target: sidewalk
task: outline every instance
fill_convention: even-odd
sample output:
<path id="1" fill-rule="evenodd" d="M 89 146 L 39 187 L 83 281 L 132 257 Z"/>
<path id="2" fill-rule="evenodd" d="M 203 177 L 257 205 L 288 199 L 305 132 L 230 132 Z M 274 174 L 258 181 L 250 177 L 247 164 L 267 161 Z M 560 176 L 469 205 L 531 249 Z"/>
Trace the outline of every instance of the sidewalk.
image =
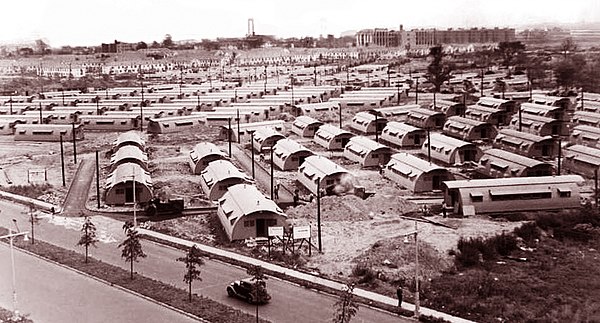
<path id="1" fill-rule="evenodd" d="M 258 265 L 270 271 L 275 272 L 301 280 L 341 291 L 346 285 L 337 282 L 276 265 L 257 259 L 220 249 L 167 235 L 157 232 L 139 228 L 139 233 L 145 235 L 161 240 L 189 247 L 194 245 L 204 252 L 248 264 Z M 392 306 L 397 306 L 397 299 L 375 293 L 358 288 L 354 288 L 355 295 L 377 302 Z M 420 314 L 441 318 L 450 322 L 461 323 L 473 323 L 471 321 L 457 317 L 441 312 L 420 306 Z M 410 311 L 414 311 L 415 305 L 403 302 L 402 308 Z"/>

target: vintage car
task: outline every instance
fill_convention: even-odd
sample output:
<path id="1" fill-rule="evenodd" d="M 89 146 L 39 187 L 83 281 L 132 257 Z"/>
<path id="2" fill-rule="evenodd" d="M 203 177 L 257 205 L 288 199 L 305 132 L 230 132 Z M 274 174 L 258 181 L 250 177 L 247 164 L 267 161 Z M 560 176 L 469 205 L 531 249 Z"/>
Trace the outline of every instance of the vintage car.
<path id="1" fill-rule="evenodd" d="M 263 280 L 257 285 L 250 276 L 249 278 L 242 279 L 231 283 L 227 286 L 227 292 L 228 296 L 232 297 L 236 297 L 244 300 L 249 303 L 254 304 L 263 304 L 269 302 L 271 296 L 267 292 L 266 288 L 266 284 Z M 259 288 L 258 293 L 254 293 L 254 289 L 257 287 Z"/>

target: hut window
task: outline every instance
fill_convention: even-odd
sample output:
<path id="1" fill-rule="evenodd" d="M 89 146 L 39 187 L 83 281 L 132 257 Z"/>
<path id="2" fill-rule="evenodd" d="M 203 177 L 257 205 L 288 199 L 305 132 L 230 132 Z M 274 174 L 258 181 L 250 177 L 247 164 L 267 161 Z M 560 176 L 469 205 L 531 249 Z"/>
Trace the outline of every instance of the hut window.
<path id="1" fill-rule="evenodd" d="M 552 197 L 552 192 L 547 190 L 533 191 L 514 191 L 510 190 L 506 191 L 500 191 L 490 190 L 491 200 L 494 201 L 499 201 L 522 200 L 544 199 L 548 199 Z"/>
<path id="2" fill-rule="evenodd" d="M 253 227 L 254 225 L 254 220 L 245 220 L 244 223 L 244 227 Z"/>
<path id="3" fill-rule="evenodd" d="M 118 195 L 123 195 L 124 193 L 124 189 L 116 189 L 115 193 Z"/>
<path id="4" fill-rule="evenodd" d="M 571 190 L 569 188 L 563 187 L 558 187 L 557 190 L 559 194 L 560 197 L 563 198 L 571 197 Z"/>
<path id="5" fill-rule="evenodd" d="M 54 132 L 51 130 L 43 131 L 37 130 L 39 131 L 32 131 L 32 135 L 50 135 Z"/>
<path id="6" fill-rule="evenodd" d="M 483 202 L 483 194 L 479 192 L 472 192 L 469 194 L 472 202 Z"/>

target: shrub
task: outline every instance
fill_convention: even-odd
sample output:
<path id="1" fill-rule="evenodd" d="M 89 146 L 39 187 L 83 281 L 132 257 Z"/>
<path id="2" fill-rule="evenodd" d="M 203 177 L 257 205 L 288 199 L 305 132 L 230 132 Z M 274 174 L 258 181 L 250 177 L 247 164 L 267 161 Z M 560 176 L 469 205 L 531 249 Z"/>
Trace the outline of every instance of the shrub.
<path id="1" fill-rule="evenodd" d="M 360 263 L 354 267 L 352 271 L 352 275 L 356 277 L 360 277 L 358 281 L 357 282 L 361 284 L 366 284 L 370 283 L 374 281 L 377 275 L 376 274 L 371 268 L 364 264 Z"/>
<path id="2" fill-rule="evenodd" d="M 545 213 L 539 215 L 535 222 L 537 226 L 544 230 L 548 230 L 547 229 L 559 227 L 563 225 L 563 217 L 557 214 Z"/>
<path id="3" fill-rule="evenodd" d="M 535 222 L 528 222 L 519 227 L 514 230 L 514 232 L 517 236 L 522 238 L 525 242 L 530 243 L 534 242 L 535 240 L 540 238 L 541 236 L 541 232 Z"/>
<path id="4" fill-rule="evenodd" d="M 502 233 L 502 234 L 496 236 L 488 239 L 490 246 L 497 253 L 502 256 L 507 256 L 513 251 L 517 249 L 517 240 L 513 235 L 509 234 Z"/>

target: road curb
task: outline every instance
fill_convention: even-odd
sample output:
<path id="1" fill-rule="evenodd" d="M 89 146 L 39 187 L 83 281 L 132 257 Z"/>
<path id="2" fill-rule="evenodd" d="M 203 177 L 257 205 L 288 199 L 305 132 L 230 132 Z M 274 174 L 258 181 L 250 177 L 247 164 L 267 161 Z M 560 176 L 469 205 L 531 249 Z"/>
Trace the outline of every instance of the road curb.
<path id="1" fill-rule="evenodd" d="M 37 258 L 77 273 L 91 279 L 120 290 L 126 292 L 135 296 L 151 302 L 163 307 L 179 313 L 193 319 L 203 323 L 211 323 L 211 322 L 192 314 L 167 304 L 154 299 L 148 296 L 139 293 L 116 284 L 114 284 L 95 276 L 89 274 L 74 268 L 55 261 L 42 256 L 25 249 L 23 249 L 17 246 L 13 246 L 20 251 Z"/>

